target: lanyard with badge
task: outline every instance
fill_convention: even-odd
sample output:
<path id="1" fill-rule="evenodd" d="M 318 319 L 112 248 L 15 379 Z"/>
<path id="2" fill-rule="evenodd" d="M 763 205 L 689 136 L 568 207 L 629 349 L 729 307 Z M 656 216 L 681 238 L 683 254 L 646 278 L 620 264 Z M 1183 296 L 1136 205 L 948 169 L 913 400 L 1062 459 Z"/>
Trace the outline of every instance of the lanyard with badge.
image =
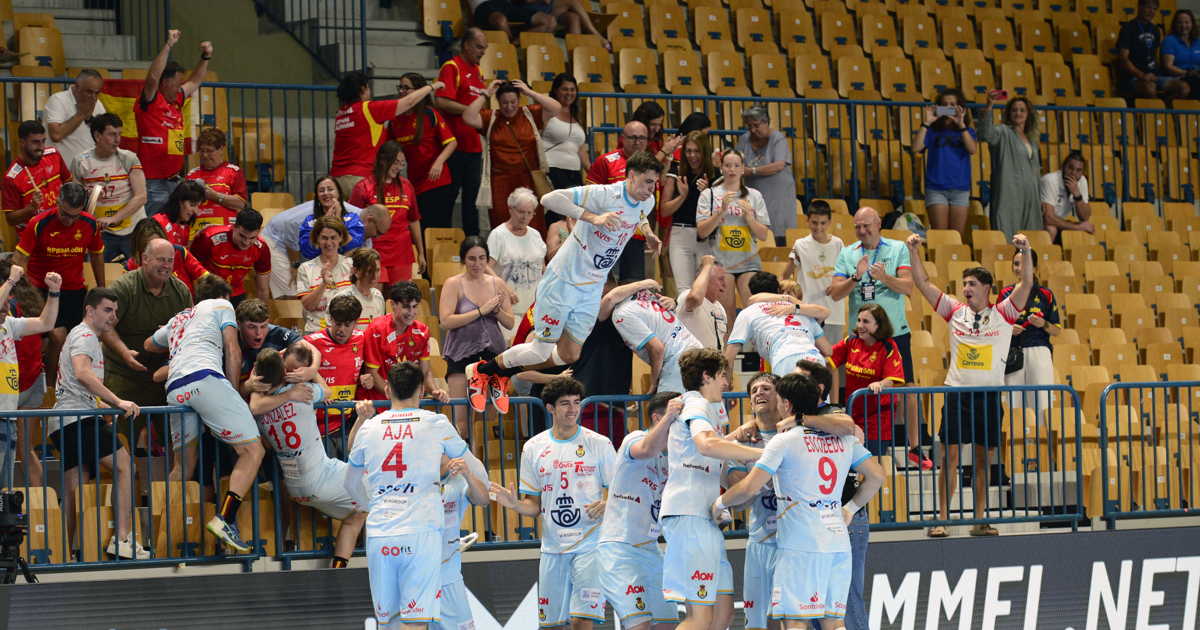
<path id="1" fill-rule="evenodd" d="M 875 299 L 876 283 L 869 269 L 873 267 L 883 246 L 882 239 L 877 245 L 874 255 L 870 262 L 868 270 L 859 286 L 862 302 L 869 302 Z"/>

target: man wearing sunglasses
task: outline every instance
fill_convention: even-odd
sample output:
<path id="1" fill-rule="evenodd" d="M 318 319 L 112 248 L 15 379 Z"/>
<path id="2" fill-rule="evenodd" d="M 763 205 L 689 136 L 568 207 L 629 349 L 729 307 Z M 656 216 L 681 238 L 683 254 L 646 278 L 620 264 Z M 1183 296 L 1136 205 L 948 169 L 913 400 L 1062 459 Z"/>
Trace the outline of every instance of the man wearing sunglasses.
<path id="1" fill-rule="evenodd" d="M 922 238 L 912 234 L 907 242 L 912 265 L 912 277 L 915 285 L 926 299 L 947 322 L 949 327 L 951 364 L 944 384 L 949 387 L 970 388 L 1004 385 L 1004 369 L 1011 339 L 1012 326 L 1021 314 L 1034 283 L 1032 264 L 1021 264 L 1021 277 L 1009 297 L 998 304 L 991 304 L 993 276 L 981 266 L 963 270 L 961 292 L 965 304 L 931 285 L 919 253 Z M 1000 393 L 963 391 L 946 395 L 940 439 L 944 446 L 946 455 L 938 477 L 939 520 L 947 521 L 950 498 L 956 490 L 961 447 L 966 443 L 973 443 L 974 518 L 982 519 L 988 507 L 987 502 L 989 464 L 1001 439 L 1002 414 Z M 1018 234 L 1012 239 L 1020 261 L 1028 260 L 1031 253 L 1029 241 L 1024 235 Z M 999 534 L 996 529 L 980 521 L 970 532 L 972 536 L 990 536 Z M 946 537 L 946 527 L 936 526 L 929 531 L 930 537 Z"/>

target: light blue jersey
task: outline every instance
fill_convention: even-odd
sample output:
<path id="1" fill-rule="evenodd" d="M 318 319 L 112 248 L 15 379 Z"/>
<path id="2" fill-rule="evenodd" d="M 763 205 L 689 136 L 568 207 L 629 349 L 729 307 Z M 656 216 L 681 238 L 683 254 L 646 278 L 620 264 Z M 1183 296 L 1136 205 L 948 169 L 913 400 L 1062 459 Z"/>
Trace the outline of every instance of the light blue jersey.
<path id="1" fill-rule="evenodd" d="M 634 431 L 626 436 L 618 452 L 600 537 L 601 542 L 611 541 L 622 542 L 638 547 L 645 547 L 655 553 L 661 553 L 656 543 L 662 531 L 658 522 L 663 489 L 668 474 L 667 457 L 663 453 L 646 460 L 636 460 L 629 454 L 632 446 L 646 437 L 646 431 Z"/>
<path id="2" fill-rule="evenodd" d="M 749 529 L 749 542 L 774 545 L 777 528 L 777 515 L 776 506 L 777 502 L 773 480 L 763 486 L 750 508 Z M 759 437 L 752 442 L 742 444 L 753 448 L 764 449 L 777 434 L 776 432 L 759 431 Z M 729 471 L 737 471 L 748 472 L 749 468 L 754 466 L 757 460 L 739 460 L 731 463 Z"/>
<path id="3" fill-rule="evenodd" d="M 230 326 L 237 327 L 234 309 L 229 301 L 221 299 L 203 301 L 178 314 L 153 334 L 152 339 L 155 344 L 169 351 L 168 391 L 181 386 L 177 382 L 190 376 L 200 374 L 211 374 L 224 377 L 224 354 L 223 331 Z"/>
<path id="4" fill-rule="evenodd" d="M 610 440 L 605 436 L 579 426 L 574 436 L 566 440 L 556 440 L 549 429 L 531 438 L 523 447 L 519 475 L 519 494 L 540 496 L 542 511 L 542 534 L 541 551 L 545 554 L 577 553 L 594 549 L 599 541 L 598 532 L 601 522 L 588 517 L 585 506 L 604 498 L 603 489 L 610 487 L 616 455 Z"/>
<path id="5" fill-rule="evenodd" d="M 814 360 L 824 365 L 824 358 L 815 345 L 816 340 L 824 336 L 821 326 L 813 319 L 803 315 L 772 316 L 763 310 L 778 303 L 757 303 L 743 309 L 739 312 L 728 340 L 728 344 L 752 342 L 759 353 L 774 366 L 791 357 Z"/>
<path id="6" fill-rule="evenodd" d="M 470 504 L 467 494 L 468 486 L 466 478 L 461 475 L 453 475 L 442 479 L 441 494 L 444 512 L 443 535 L 444 543 L 442 557 L 441 583 L 445 585 L 461 580 L 462 555 L 460 549 L 460 539 L 461 527 Z"/>
<path id="7" fill-rule="evenodd" d="M 720 494 L 720 480 L 723 461 L 701 455 L 692 438 L 708 430 L 722 436 L 728 420 L 723 403 L 711 403 L 697 392 L 689 391 L 682 396 L 683 410 L 671 424 L 668 443 L 669 478 L 663 493 L 661 515 L 666 516 L 689 515 L 710 519 L 710 507 Z"/>

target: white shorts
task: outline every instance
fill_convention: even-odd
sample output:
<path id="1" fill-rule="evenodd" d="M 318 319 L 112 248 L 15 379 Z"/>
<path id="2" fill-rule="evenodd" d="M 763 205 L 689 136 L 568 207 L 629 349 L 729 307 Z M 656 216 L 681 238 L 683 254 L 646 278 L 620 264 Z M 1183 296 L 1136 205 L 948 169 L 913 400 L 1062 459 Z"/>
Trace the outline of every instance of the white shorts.
<path id="1" fill-rule="evenodd" d="M 783 376 L 792 373 L 798 363 L 803 360 L 812 360 L 822 365 L 826 365 L 824 356 L 818 351 L 814 353 L 801 353 L 787 356 L 777 362 L 772 362 L 770 367 L 773 374 L 777 376 Z"/>
<path id="2" fill-rule="evenodd" d="M 683 386 L 678 358 L 682 353 L 682 351 L 663 358 L 664 359 L 659 378 L 657 392 L 671 392 L 686 393 L 687 389 Z M 694 347 L 699 348 L 704 346 L 697 343 Z"/>
<path id="3" fill-rule="evenodd" d="M 554 272 L 547 270 L 543 276 L 536 290 L 533 318 L 533 328 L 537 339 L 545 342 L 556 343 L 565 329 L 567 335 L 582 345 L 593 330 L 603 295 L 603 282 L 579 286 L 569 284 L 561 280 Z"/>
<path id="4" fill-rule="evenodd" d="M 17 404 L 18 408 L 40 408 L 43 404 L 47 390 L 46 378 L 44 373 L 41 373 L 33 384 L 28 388 L 20 392 Z"/>
<path id="5" fill-rule="evenodd" d="M 710 606 L 715 605 L 717 595 L 733 595 L 732 569 L 726 554 L 723 536 L 717 526 L 710 519 L 692 515 L 681 515 L 659 519 L 668 545 L 664 554 L 663 597 L 668 601 Z"/>
<path id="6" fill-rule="evenodd" d="M 324 470 L 311 472 L 308 478 L 294 484 L 285 478 L 288 491 L 296 503 L 309 506 L 337 520 L 343 520 L 348 516 L 363 509 L 350 496 L 343 484 L 348 463 L 340 460 L 329 459 Z"/>
<path id="7" fill-rule="evenodd" d="M 780 550 L 774 576 L 771 617 L 795 620 L 825 617 L 844 618 L 853 570 L 852 552 L 823 553 Z"/>
<path id="8" fill-rule="evenodd" d="M 596 548 L 584 552 L 558 554 L 542 553 L 540 558 L 538 588 L 540 627 L 552 627 L 569 623 L 571 618 L 581 618 L 603 623 L 605 615 L 605 602 L 600 581 L 600 570 Z"/>
<path id="9" fill-rule="evenodd" d="M 181 418 L 173 413 L 171 417 L 171 436 L 173 448 L 179 450 L 199 437 L 201 419 L 214 436 L 229 445 L 240 445 L 258 440 L 260 434 L 256 423 L 245 401 L 228 380 L 210 375 L 200 380 L 172 390 L 167 393 L 167 402 L 190 407 L 195 413 L 184 413 Z"/>
<path id="10" fill-rule="evenodd" d="M 441 619 L 430 624 L 430 630 L 474 630 L 475 626 L 464 581 L 460 579 L 454 582 L 442 585 L 438 597 L 440 604 L 440 613 Z"/>
<path id="11" fill-rule="evenodd" d="M 601 582 L 605 598 L 612 603 L 616 617 L 628 628 L 650 621 L 654 624 L 661 623 L 678 623 L 678 613 L 676 605 L 665 601 L 662 590 L 663 558 L 655 542 L 639 548 L 624 542 L 611 541 L 600 543 L 597 549 L 599 556 Z"/>
<path id="12" fill-rule="evenodd" d="M 746 547 L 744 571 L 743 608 L 745 615 L 745 630 L 766 630 L 773 590 L 773 577 L 778 558 L 778 548 L 773 544 L 749 542 Z"/>
<path id="13" fill-rule="evenodd" d="M 441 540 L 440 531 L 404 535 L 367 538 L 367 552 L 370 586 L 378 626 L 389 627 L 390 622 L 398 618 L 401 623 L 432 623 L 440 618 L 438 594 L 440 586 Z"/>

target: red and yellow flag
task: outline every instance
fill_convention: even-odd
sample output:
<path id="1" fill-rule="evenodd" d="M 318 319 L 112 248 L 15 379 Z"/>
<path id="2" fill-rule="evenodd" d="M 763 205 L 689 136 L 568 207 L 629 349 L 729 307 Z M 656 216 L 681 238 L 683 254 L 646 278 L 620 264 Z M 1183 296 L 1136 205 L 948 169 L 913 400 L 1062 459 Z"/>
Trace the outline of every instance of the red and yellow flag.
<path id="1" fill-rule="evenodd" d="M 145 80 L 135 79 L 105 79 L 100 99 L 107 112 L 117 114 L 122 120 L 123 124 L 121 148 L 136 152 L 139 144 L 139 135 L 134 111 L 145 85 Z M 184 138 L 184 154 L 192 153 L 192 143 L 197 134 L 196 123 L 198 119 L 193 110 L 196 104 L 194 97 L 188 97 L 183 104 Z"/>

